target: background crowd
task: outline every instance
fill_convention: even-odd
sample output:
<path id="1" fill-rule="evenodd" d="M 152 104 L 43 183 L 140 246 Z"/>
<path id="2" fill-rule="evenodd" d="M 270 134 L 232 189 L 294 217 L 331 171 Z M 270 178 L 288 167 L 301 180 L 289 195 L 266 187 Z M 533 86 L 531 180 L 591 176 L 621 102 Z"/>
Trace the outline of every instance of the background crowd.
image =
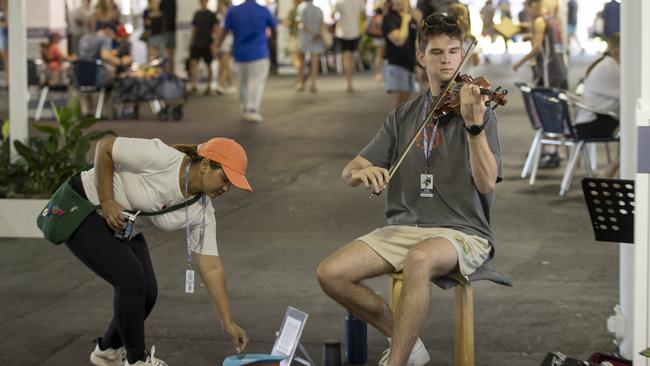
<path id="1" fill-rule="evenodd" d="M 354 73 L 367 69 L 374 69 L 375 80 L 383 83 L 390 109 L 408 100 L 425 87 L 423 69 L 416 62 L 415 34 L 428 15 L 445 12 L 463 28 L 463 45 L 466 49 L 475 40 L 480 45 L 471 56 L 469 65 L 492 62 L 490 48 L 496 42 L 505 46 L 506 53 L 518 42 L 530 43 L 529 52 L 517 60 L 512 60 L 515 72 L 526 64 L 533 69 L 533 85 L 568 89 L 567 63 L 570 48 L 585 52 L 577 36 L 578 1 L 570 0 L 561 12 L 558 0 L 525 1 L 517 16 L 512 13 L 510 0 L 485 1 L 477 14 L 480 27 L 472 26 L 471 11 L 465 2 L 454 0 L 332 0 L 330 7 L 322 8 L 322 2 L 310 0 L 294 0 L 288 12 L 280 18 L 276 2 L 261 5 L 252 0 L 241 1 L 235 6 L 231 0 L 199 0 L 187 4 L 196 7 L 191 23 L 191 34 L 183 65 L 175 65 L 177 30 L 177 0 L 149 0 L 141 15 L 141 27 L 134 30 L 130 24 L 124 24 L 122 12 L 114 0 L 84 0 L 68 12 L 67 53 L 59 47 L 65 35 L 52 31 L 41 45 L 41 58 L 45 66 L 42 78 L 45 85 L 68 83 L 75 77 L 68 66 L 70 62 L 101 60 L 102 66 L 97 77 L 99 85 L 110 87 L 115 79 L 159 77 L 165 75 L 188 77 L 187 94 L 216 95 L 238 93 L 243 120 L 262 122 L 261 106 L 268 73 L 278 73 L 279 38 L 276 23 L 288 29 L 286 52 L 296 75 L 295 90 L 316 93 L 318 76 L 333 68 L 343 75 L 345 91 L 354 93 Z M 619 33 L 619 1 L 610 0 L 597 15 L 588 30 L 592 36 L 607 40 Z M 7 66 L 6 0 L 0 2 L 0 55 Z M 131 45 L 136 39 L 146 43 L 146 63 L 135 64 Z M 544 158 L 550 166 L 556 165 L 560 157 L 554 151 Z M 259 22 L 246 20 L 246 16 L 258 16 Z"/>

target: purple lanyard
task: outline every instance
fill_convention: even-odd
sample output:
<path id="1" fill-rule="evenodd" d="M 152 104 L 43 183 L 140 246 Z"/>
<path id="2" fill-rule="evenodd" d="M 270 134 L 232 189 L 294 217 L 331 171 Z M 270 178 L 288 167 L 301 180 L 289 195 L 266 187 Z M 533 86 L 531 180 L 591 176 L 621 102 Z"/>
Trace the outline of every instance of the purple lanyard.
<path id="1" fill-rule="evenodd" d="M 436 121 L 430 138 L 428 135 L 426 126 L 424 127 L 423 132 L 424 156 L 428 167 L 429 163 L 429 159 L 431 155 L 432 150 L 435 143 L 435 139 L 438 127 L 438 121 Z M 431 98 L 430 91 L 427 91 L 424 106 L 423 113 L 425 120 L 427 117 L 428 109 L 431 102 Z"/>
<path id="2" fill-rule="evenodd" d="M 188 267 L 191 268 L 192 264 L 192 249 L 191 251 L 192 242 L 189 223 L 189 211 L 187 202 L 186 200 L 185 209 L 185 233 L 186 235 Z M 205 195 L 201 198 L 202 212 L 202 222 L 200 230 L 199 241 L 199 246 L 202 247 L 204 238 L 205 230 L 205 211 L 207 204 L 207 200 Z M 186 166 L 185 173 L 185 195 L 189 197 L 189 175 L 191 164 L 189 161 Z"/>

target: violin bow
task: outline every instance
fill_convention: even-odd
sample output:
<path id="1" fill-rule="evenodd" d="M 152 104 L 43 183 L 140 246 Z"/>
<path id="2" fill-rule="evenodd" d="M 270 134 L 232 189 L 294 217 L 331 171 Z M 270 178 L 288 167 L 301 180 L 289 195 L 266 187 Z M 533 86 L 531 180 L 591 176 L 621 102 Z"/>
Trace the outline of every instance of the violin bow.
<path id="1" fill-rule="evenodd" d="M 477 40 L 474 40 L 469 47 L 459 65 L 455 71 L 452 77 L 446 85 L 442 93 L 440 93 L 436 99 L 436 103 L 429 113 L 427 117 L 424 121 L 395 165 L 391 166 L 389 170 L 389 177 L 386 185 L 388 184 L 414 144 L 418 137 L 433 117 L 435 111 L 439 106 L 443 98 L 450 89 L 453 83 L 466 63 L 477 44 Z M 376 194 L 373 191 L 370 195 L 370 198 L 377 196 L 383 192 L 383 190 Z"/>

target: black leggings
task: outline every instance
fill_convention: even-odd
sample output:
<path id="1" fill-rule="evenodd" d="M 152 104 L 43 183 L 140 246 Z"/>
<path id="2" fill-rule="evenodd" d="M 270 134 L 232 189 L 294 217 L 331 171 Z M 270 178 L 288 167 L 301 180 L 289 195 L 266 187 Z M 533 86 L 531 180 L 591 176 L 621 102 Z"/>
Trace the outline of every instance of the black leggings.
<path id="1" fill-rule="evenodd" d="M 65 244 L 73 254 L 95 273 L 114 287 L 113 316 L 99 346 L 103 349 L 110 347 L 116 349 L 125 346 L 129 363 L 134 363 L 145 355 L 145 348 L 144 321 L 150 313 L 155 304 L 157 296 L 157 284 L 148 249 L 144 236 L 141 233 L 128 242 L 117 239 L 102 217 L 93 211 L 85 220 Z M 72 188 L 85 197 L 81 180 L 78 176 L 72 183 Z"/>

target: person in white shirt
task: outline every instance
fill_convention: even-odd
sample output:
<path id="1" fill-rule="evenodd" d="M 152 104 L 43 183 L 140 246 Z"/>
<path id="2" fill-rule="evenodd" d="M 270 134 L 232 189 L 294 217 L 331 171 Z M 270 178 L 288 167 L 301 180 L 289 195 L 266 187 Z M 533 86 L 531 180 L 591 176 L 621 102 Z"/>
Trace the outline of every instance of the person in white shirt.
<path id="1" fill-rule="evenodd" d="M 618 117 L 620 112 L 620 57 L 619 36 L 616 34 L 608 40 L 608 49 L 606 53 L 589 67 L 583 82 L 582 102 L 588 109 L 578 109 L 576 117 L 575 128 L 579 138 L 605 138 L 610 137 L 619 125 Z"/>
<path id="2" fill-rule="evenodd" d="M 355 69 L 354 54 L 357 51 L 361 34 L 361 22 L 365 17 L 365 0 L 337 0 L 334 6 L 334 15 L 333 17 L 337 19 L 335 33 L 336 38 L 340 45 L 343 53 L 343 68 L 346 80 L 347 89 L 348 93 L 353 91 L 352 81 Z"/>
<path id="3" fill-rule="evenodd" d="M 620 105 L 620 36 L 616 32 L 608 41 L 608 49 L 604 55 L 589 66 L 583 81 L 582 104 L 590 110 L 578 108 L 575 120 L 574 128 L 578 138 L 589 139 L 612 138 L 619 127 Z M 599 171 L 598 176 L 606 178 L 616 178 L 619 167 L 618 159 Z M 593 162 L 597 160 L 595 154 Z M 595 153 L 595 147 L 591 152 Z"/>
<path id="4" fill-rule="evenodd" d="M 188 258 L 186 264 L 179 260 L 178 267 L 189 267 L 186 280 L 186 292 L 193 292 L 192 257 L 222 322 L 222 326 L 238 353 L 248 345 L 247 334 L 232 318 L 223 266 L 217 249 L 215 211 L 209 198 L 213 199 L 229 191 L 231 185 L 247 191 L 253 191 L 245 176 L 247 157 L 243 148 L 232 139 L 214 138 L 201 145 L 178 145 L 170 147 L 158 139 L 146 139 L 111 137 L 100 141 L 97 145 L 93 168 L 83 172 L 72 179 L 72 188 L 94 205 L 101 205 L 101 209 L 89 215 L 65 243 L 69 250 L 95 273 L 114 287 L 113 317 L 103 337 L 99 338 L 90 358 L 92 365 L 167 365 L 154 357 L 154 348 L 148 353 L 145 342 L 144 323 L 154 306 L 157 295 L 157 284 L 146 241 L 140 230 L 144 226 L 166 231 L 185 229 Z M 159 215 L 136 217 L 134 228 L 135 235 L 130 239 L 120 239 L 116 233 L 122 232 L 125 224 L 124 209 L 152 213 L 175 207 L 179 208 Z"/>
<path id="5" fill-rule="evenodd" d="M 321 38 L 322 31 L 324 26 L 323 19 L 323 13 L 321 9 L 314 5 L 312 0 L 305 0 L 297 7 L 297 20 L 299 24 L 299 49 L 297 90 L 300 91 L 304 90 L 306 80 L 304 70 L 305 57 L 310 54 L 310 84 L 309 91 L 313 93 L 317 91 L 316 84 L 316 80 L 319 68 L 320 55 L 325 52 L 325 45 Z"/>

